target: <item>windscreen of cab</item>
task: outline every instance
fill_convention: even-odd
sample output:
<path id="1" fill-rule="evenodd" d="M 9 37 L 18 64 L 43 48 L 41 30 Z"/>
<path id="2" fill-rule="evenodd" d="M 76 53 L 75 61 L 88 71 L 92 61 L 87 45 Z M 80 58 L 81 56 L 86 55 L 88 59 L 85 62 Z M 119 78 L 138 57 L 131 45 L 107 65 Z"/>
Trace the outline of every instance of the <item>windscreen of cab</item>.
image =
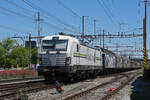
<path id="1" fill-rule="evenodd" d="M 49 50 L 50 51 L 66 51 L 67 50 L 68 40 L 43 40 L 42 45 L 42 50 L 45 51 Z"/>

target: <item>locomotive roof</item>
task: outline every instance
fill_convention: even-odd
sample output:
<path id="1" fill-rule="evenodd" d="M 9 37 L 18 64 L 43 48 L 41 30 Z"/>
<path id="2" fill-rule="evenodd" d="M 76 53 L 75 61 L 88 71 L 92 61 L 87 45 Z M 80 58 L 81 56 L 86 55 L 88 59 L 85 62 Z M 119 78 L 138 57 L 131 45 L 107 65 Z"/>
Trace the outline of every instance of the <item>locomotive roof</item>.
<path id="1" fill-rule="evenodd" d="M 78 39 L 75 38 L 70 36 L 60 35 L 54 35 L 50 36 L 47 36 L 41 39 L 44 40 L 52 40 L 54 36 L 55 37 L 59 37 L 59 39 L 66 39 L 74 41 L 79 42 Z"/>
<path id="2" fill-rule="evenodd" d="M 115 56 L 117 55 L 117 54 L 107 49 L 105 49 L 101 48 L 103 52 L 109 53 Z"/>
<path id="3" fill-rule="evenodd" d="M 127 58 L 125 57 L 115 53 L 114 52 L 107 49 L 105 49 L 101 48 L 103 52 L 108 53 L 106 54 L 111 54 L 118 57 Z"/>

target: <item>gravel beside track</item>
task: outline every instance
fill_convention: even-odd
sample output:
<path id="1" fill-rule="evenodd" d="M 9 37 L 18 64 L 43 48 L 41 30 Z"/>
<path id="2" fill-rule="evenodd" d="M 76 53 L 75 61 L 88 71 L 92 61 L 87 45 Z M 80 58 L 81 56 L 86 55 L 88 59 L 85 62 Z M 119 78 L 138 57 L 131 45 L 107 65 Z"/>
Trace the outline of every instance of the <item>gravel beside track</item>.
<path id="1" fill-rule="evenodd" d="M 116 95 L 111 93 L 113 93 L 113 92 L 117 90 L 120 85 L 121 87 L 123 83 L 124 85 L 124 81 L 125 83 L 128 79 L 132 78 L 130 79 L 133 79 L 133 77 L 135 74 L 134 73 L 130 75 L 128 74 L 129 75 L 120 79 L 118 80 L 120 81 L 111 82 L 113 83 L 103 86 L 105 87 L 97 88 L 97 89 L 93 91 L 89 91 L 88 94 L 86 91 L 86 94 L 82 94 L 78 96 L 75 98 L 65 98 L 62 100 L 73 100 L 71 99 L 76 100 L 107 100 L 110 98 L 107 98 Z M 114 88 L 116 89 L 112 92 L 109 92 L 108 89 L 110 88 Z M 117 100 L 121 100 L 123 99 L 119 99 Z M 118 99 L 113 99 L 116 100 Z M 115 93 L 117 93 L 116 91 Z M 113 95 L 110 95 L 111 94 Z"/>
<path id="2" fill-rule="evenodd" d="M 51 84 L 52 85 L 46 84 L 45 85 L 45 81 L 37 80 L 33 81 L 33 80 L 31 81 L 26 81 L 22 83 L 23 82 L 19 83 L 21 82 L 16 83 L 15 81 L 15 83 L 5 84 L 1 84 L 0 87 L 0 100 L 6 100 L 4 99 L 9 100 L 11 100 L 17 97 L 18 92 L 21 90 L 23 92 L 29 93 L 34 92 L 38 92 L 36 91 L 47 89 L 54 88 L 55 86 Z"/>
<path id="3" fill-rule="evenodd" d="M 142 75 L 139 75 L 136 77 L 127 85 L 117 93 L 108 100 L 130 100 L 130 96 L 132 92 L 131 93 L 132 89 L 132 85 L 131 87 L 132 82 L 133 82 L 140 76 Z"/>
<path id="4" fill-rule="evenodd" d="M 72 95 L 76 93 L 79 93 L 91 88 L 97 85 L 102 84 L 111 80 L 117 77 L 119 77 L 119 75 L 109 75 L 109 77 L 99 77 L 95 79 L 90 79 L 85 81 L 72 84 L 66 85 L 64 85 L 64 90 L 65 90 L 63 94 L 56 94 L 56 89 L 52 89 L 36 92 L 38 93 L 32 93 L 28 94 L 29 98 L 29 100 L 58 100 L 65 99 L 67 96 Z M 114 81 L 114 84 L 108 84 L 108 86 L 104 88 L 99 88 L 96 92 L 95 90 L 87 95 L 88 96 L 84 96 L 82 97 L 77 99 L 81 100 L 85 100 L 83 99 L 90 100 L 101 100 L 99 99 L 94 99 L 94 97 L 96 98 L 98 97 L 93 95 L 96 94 L 97 91 L 97 95 L 102 95 L 100 96 L 101 98 L 105 96 L 107 92 L 105 91 L 108 91 L 108 88 L 118 86 L 120 84 L 122 84 L 121 80 L 118 84 L 117 82 L 115 83 Z M 132 73 L 130 72 L 134 73 L 138 71 L 136 69 L 135 71 L 127 72 L 124 73 Z M 125 80 L 129 77 L 127 75 L 124 80 Z M 122 74 L 123 77 L 126 74 Z M 100 92 L 103 91 L 103 93 Z M 87 98 L 89 99 L 86 99 Z"/>
<path id="5" fill-rule="evenodd" d="M 120 80 L 123 76 L 115 78 L 114 78 L 102 84 L 103 83 L 98 84 L 94 86 L 92 86 L 83 91 L 82 91 L 78 93 L 73 95 L 63 99 L 66 100 L 71 100 L 75 98 L 79 98 L 77 99 L 79 100 L 83 100 L 83 96 L 84 97 L 88 98 L 88 100 L 96 100 L 98 98 L 102 97 L 103 93 L 104 95 L 105 93 L 106 92 L 108 88 L 106 88 L 110 86 L 108 85 L 112 86 L 114 83 L 114 85 L 118 85 L 118 82 L 117 84 L 116 79 L 119 79 Z M 96 94 L 93 95 L 92 93 L 92 96 L 88 96 L 90 92 L 94 92 Z M 75 97 L 73 96 L 75 95 Z M 81 93 L 83 94 L 80 94 Z"/>
<path id="6" fill-rule="evenodd" d="M 84 89 L 89 87 L 90 86 L 95 86 L 93 85 L 98 84 L 97 81 L 98 80 L 102 83 L 106 82 L 112 79 L 114 77 L 110 77 L 109 75 L 109 77 L 92 79 L 85 80 L 85 81 L 72 84 L 65 85 L 63 86 L 65 91 L 64 90 L 63 96 L 66 96 L 72 94 L 72 93 L 84 90 Z M 60 99 L 62 94 L 56 94 L 56 89 L 52 89 L 48 90 L 40 91 L 36 93 L 32 93 L 27 96 L 29 96 L 29 100 L 56 100 Z"/>
<path id="7" fill-rule="evenodd" d="M 49 84 L 41 83 L 37 81 L 32 83 L 33 82 L 25 85 L 29 85 L 24 89 L 23 90 L 27 95 L 28 96 L 28 100 L 71 100 L 67 98 L 69 98 L 74 95 L 86 91 L 92 89 L 91 91 L 80 96 L 77 96 L 76 99 L 79 100 L 100 100 L 104 97 L 109 94 L 108 89 L 111 88 L 115 88 L 115 89 L 119 86 L 125 81 L 131 77 L 132 77 L 134 73 L 139 72 L 136 70 L 134 71 L 126 72 L 118 74 L 116 74 L 105 76 L 101 76 L 94 79 L 90 79 L 75 83 L 69 84 L 63 86 L 64 88 L 64 92 L 61 94 L 57 94 L 56 92 L 55 85 Z M 0 96 L 6 94 L 5 93 L 5 89 L 8 91 L 6 93 L 9 94 L 11 90 L 12 89 L 7 88 L 6 83 L 4 88 L 0 89 Z M 17 92 L 18 89 L 16 88 L 15 90 L 15 86 L 11 87 L 14 88 L 16 95 Z M 16 83 L 19 84 L 20 84 L 18 88 L 22 87 L 24 85 L 20 83 Z M 121 100 L 119 99 L 112 99 L 114 97 L 115 97 L 113 94 L 112 98 L 110 99 L 115 100 Z M 104 85 L 101 87 L 97 88 L 94 87 L 99 86 L 100 85 Z M 125 91 L 124 88 L 119 91 Z M 113 81 L 111 84 L 108 82 Z M 117 96 L 120 93 L 116 93 Z M 3 100 L 1 97 L 0 98 L 0 100 Z M 4 99 L 7 100 L 12 100 L 10 99 Z M 15 97 L 16 99 L 16 96 L 15 94 Z M 94 89 L 91 88 L 96 88 Z M 107 82 L 107 86 L 106 84 Z M 0 86 L 2 86 L 1 84 Z M 74 97 L 73 99 L 75 99 Z M 106 100 L 105 98 L 104 100 Z M 126 100 L 128 100 L 127 98 Z M 116 81 L 117 80 L 119 81 Z"/>

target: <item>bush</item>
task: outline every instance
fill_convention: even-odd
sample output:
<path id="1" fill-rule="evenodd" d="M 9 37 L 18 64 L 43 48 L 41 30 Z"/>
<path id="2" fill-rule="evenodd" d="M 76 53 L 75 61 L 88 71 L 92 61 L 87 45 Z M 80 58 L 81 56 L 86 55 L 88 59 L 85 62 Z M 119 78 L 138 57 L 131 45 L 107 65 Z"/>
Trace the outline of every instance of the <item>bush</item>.
<path id="1" fill-rule="evenodd" d="M 13 78 L 22 78 L 29 77 L 36 76 L 36 72 L 35 72 L 31 70 L 26 70 L 22 69 L 20 70 L 6 70 L 0 71 L 0 79 L 4 79 Z"/>

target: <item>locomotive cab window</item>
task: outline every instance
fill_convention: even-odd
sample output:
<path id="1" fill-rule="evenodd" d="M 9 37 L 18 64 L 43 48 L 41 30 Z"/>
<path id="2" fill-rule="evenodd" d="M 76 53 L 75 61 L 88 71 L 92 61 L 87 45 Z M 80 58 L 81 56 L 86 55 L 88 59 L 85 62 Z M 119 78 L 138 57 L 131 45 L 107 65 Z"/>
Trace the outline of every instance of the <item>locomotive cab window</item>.
<path id="1" fill-rule="evenodd" d="M 59 51 L 57 50 L 62 51 L 66 51 L 67 50 L 68 40 L 43 40 L 42 44 L 42 48 L 45 52 L 46 50 L 53 51 Z"/>

